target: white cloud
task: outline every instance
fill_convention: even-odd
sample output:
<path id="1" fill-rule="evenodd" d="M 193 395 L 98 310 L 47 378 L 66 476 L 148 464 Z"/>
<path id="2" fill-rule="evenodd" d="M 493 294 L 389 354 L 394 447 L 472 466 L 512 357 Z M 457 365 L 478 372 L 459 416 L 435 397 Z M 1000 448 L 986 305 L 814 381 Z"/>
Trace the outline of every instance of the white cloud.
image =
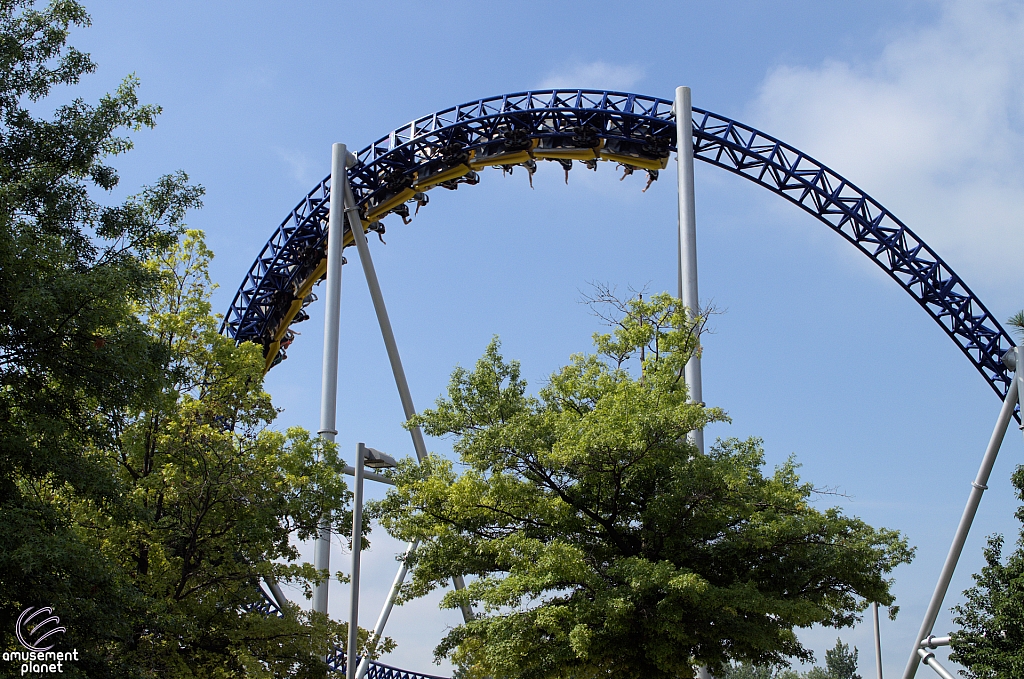
<path id="1" fill-rule="evenodd" d="M 548 74 L 541 84 L 541 88 L 546 89 L 569 88 L 579 88 L 617 90 L 628 90 L 644 78 L 644 69 L 635 65 L 616 65 L 601 61 L 596 61 L 587 63 L 573 63 L 554 70 Z"/>
<path id="2" fill-rule="evenodd" d="M 828 61 L 815 68 L 781 67 L 769 73 L 748 115 L 756 126 L 812 155 L 869 192 L 923 238 L 967 278 L 993 284 L 1020 282 L 1024 250 L 1024 116 L 1024 4 L 994 0 L 945 2 L 935 23 L 894 39 L 871 63 L 857 64 Z"/>

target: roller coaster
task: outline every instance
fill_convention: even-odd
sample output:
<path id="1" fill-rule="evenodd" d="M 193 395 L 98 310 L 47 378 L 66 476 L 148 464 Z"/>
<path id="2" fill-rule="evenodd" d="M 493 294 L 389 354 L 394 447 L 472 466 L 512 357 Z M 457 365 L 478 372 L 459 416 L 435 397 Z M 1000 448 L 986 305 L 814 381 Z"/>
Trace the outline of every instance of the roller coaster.
<path id="1" fill-rule="evenodd" d="M 646 172 L 649 183 L 656 180 L 680 145 L 673 101 L 630 93 L 582 89 L 529 91 L 476 100 L 423 116 L 395 130 L 358 152 L 346 173 L 362 230 L 384 234 L 383 218 L 393 214 L 406 224 L 429 202 L 428 191 L 439 187 L 450 191 L 480 183 L 487 167 L 506 172 L 518 167 L 532 176 L 541 160 L 556 163 L 568 173 L 577 164 L 593 169 L 603 160 L 620 165 L 626 173 Z M 709 111 L 692 108 L 692 157 L 740 176 L 768 190 L 809 213 L 877 264 L 938 324 L 1004 402 L 1004 411 L 1018 419 L 1013 340 L 965 282 L 923 241 L 877 201 L 848 180 L 798 149 L 747 125 Z M 238 342 L 250 341 L 262 345 L 266 371 L 281 363 L 295 335 L 290 326 L 309 317 L 304 308 L 316 299 L 312 287 L 326 277 L 332 182 L 330 175 L 311 189 L 274 231 L 246 275 L 227 312 L 221 331 Z M 372 679 L 437 679 L 371 662 L 367 674 Z M 363 237 L 342 221 L 344 248 Z M 346 661 L 341 649 L 328 659 L 332 668 L 341 669 Z M 268 600 L 267 613 L 277 612 L 277 606 Z"/>

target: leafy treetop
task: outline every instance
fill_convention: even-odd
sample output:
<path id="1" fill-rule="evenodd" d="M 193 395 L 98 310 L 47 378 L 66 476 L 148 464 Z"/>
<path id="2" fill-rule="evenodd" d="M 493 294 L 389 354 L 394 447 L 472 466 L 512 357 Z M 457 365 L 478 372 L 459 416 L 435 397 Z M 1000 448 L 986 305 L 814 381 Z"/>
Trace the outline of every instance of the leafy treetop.
<path id="1" fill-rule="evenodd" d="M 57 650 L 79 649 L 79 661 L 64 670 L 71 677 L 323 676 L 322 656 L 345 628 L 291 607 L 282 619 L 257 613 L 259 579 L 268 575 L 306 590 L 327 575 L 298 562 L 291 538 L 311 535 L 323 513 L 332 515 L 338 534 L 349 534 L 348 496 L 335 450 L 298 429 L 282 434 L 268 429 L 276 412 L 262 386 L 262 360 L 258 346 L 238 346 L 219 336 L 209 306 L 208 253 L 198 232 L 184 233 L 186 211 L 200 206 L 203 191 L 182 172 L 167 175 L 122 201 L 109 200 L 120 179 L 111 161 L 132 148 L 131 133 L 154 125 L 160 107 L 140 103 L 134 77 L 93 105 L 80 99 L 47 108 L 47 98 L 96 69 L 89 56 L 66 44 L 70 30 L 90 23 L 83 7 L 73 0 L 55 0 L 41 9 L 29 0 L 0 0 L 0 526 L 0 649 L 14 650 L 14 620 L 27 606 L 53 606 L 67 630 Z"/>
<path id="2" fill-rule="evenodd" d="M 717 679 L 862 679 L 861 675 L 857 673 L 859 652 L 855 646 L 852 650 L 838 638 L 834 647 L 825 652 L 825 667 L 815 666 L 803 674 L 789 668 L 778 668 L 762 665 L 753 665 L 749 663 L 727 664 L 714 674 Z"/>
<path id="3" fill-rule="evenodd" d="M 119 181 L 110 159 L 132 148 L 126 133 L 153 126 L 159 107 L 139 104 L 136 79 L 128 77 L 116 92 L 91 105 L 80 99 L 56 107 L 48 119 L 35 114 L 56 86 L 73 85 L 96 68 L 87 55 L 65 44 L 70 30 L 90 21 L 81 5 L 71 0 L 56 0 L 41 10 L 28 0 L 0 0 L 0 526 L 0 647 L 13 645 L 14 620 L 26 605 L 61 608 L 63 621 L 80 629 L 112 633 L 131 593 L 120 585 L 116 574 L 77 534 L 67 506 L 55 498 L 70 494 L 120 515 L 127 509 L 111 472 L 93 452 L 116 441 L 129 412 L 159 393 L 166 351 L 134 313 L 134 304 L 155 292 L 159 277 L 145 265 L 146 259 L 172 244 L 183 226 L 185 211 L 199 205 L 203 191 L 180 172 L 164 177 L 118 204 L 101 202 Z"/>
<path id="4" fill-rule="evenodd" d="M 347 626 L 289 604 L 282 618 L 261 613 L 260 581 L 268 577 L 306 592 L 329 575 L 301 562 L 294 542 L 317 536 L 322 516 L 330 517 L 333 534 L 351 537 L 350 494 L 343 479 L 344 466 L 334 446 L 298 428 L 282 433 L 269 428 L 277 413 L 262 385 L 263 359 L 260 347 L 249 342 L 239 346 L 217 332 L 217 319 L 210 313 L 208 265 L 211 255 L 199 231 L 187 231 L 182 241 L 148 262 L 161 281 L 156 294 L 136 311 L 168 356 L 162 372 L 166 377 L 158 397 L 131 413 L 116 443 L 97 453 L 114 474 L 130 512 L 119 520 L 91 503 L 68 499 L 83 537 L 124 579 L 134 596 L 122 612 L 124 623 L 108 641 L 110 670 L 149 676 L 324 676 L 323 657 L 345 637 Z M 385 638 L 378 649 L 388 651 L 394 644 Z"/>
<path id="5" fill-rule="evenodd" d="M 405 599 L 421 596 L 458 575 L 470 577 L 467 589 L 445 595 L 443 606 L 476 605 L 481 615 L 450 631 L 434 652 L 451 657 L 464 676 L 531 679 L 599 676 L 690 677 L 696 665 L 716 667 L 729 660 L 774 664 L 810 658 L 793 629 L 818 624 L 839 627 L 852 624 L 868 602 L 893 603 L 886 574 L 912 556 L 905 540 L 895 530 L 875 529 L 837 509 L 816 510 L 811 485 L 800 482 L 792 459 L 766 477 L 760 441 L 721 440 L 704 456 L 685 440 L 688 432 L 726 418 L 721 410 L 690 402 L 682 374 L 696 343 L 702 319 L 688 317 L 680 302 L 667 294 L 622 302 L 613 333 L 595 335 L 598 354 L 574 355 L 535 396 L 529 396 L 517 362 L 504 360 L 494 339 L 471 372 L 458 367 L 437 406 L 410 420 L 434 436 L 451 436 L 462 470 L 449 460 L 432 454 L 421 466 L 406 460 L 397 471 L 397 486 L 373 511 L 391 535 L 422 544 L 409 560 L 414 576 L 403 592 Z"/>

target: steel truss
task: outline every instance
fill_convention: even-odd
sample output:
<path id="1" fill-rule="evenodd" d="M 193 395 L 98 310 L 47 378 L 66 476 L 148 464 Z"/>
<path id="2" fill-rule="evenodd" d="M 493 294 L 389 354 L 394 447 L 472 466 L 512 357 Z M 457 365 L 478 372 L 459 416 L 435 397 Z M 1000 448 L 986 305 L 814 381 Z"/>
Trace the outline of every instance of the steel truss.
<path id="1" fill-rule="evenodd" d="M 412 121 L 360 151 L 348 175 L 364 222 L 375 222 L 390 213 L 407 214 L 406 202 L 438 185 L 450 189 L 480 181 L 475 169 L 544 159 L 562 162 L 608 160 L 655 172 L 675 149 L 675 125 L 671 101 L 634 94 L 585 90 L 547 90 L 497 96 L 463 104 Z M 740 175 L 801 207 L 850 242 L 894 279 L 944 330 L 1002 399 L 1012 378 L 999 359 L 1014 345 L 1009 335 L 957 274 L 931 248 L 883 206 L 846 179 L 799 150 L 753 128 L 715 113 L 693 108 L 694 157 Z M 249 270 L 228 311 L 221 331 L 238 340 L 261 343 L 270 365 L 312 284 L 323 275 L 330 193 L 329 176 L 312 189 L 279 226 Z M 346 226 L 346 245 L 352 236 Z"/>
<path id="2" fill-rule="evenodd" d="M 497 96 L 453 107 L 408 123 L 359 152 L 347 173 L 352 192 L 345 203 L 358 206 L 342 230 L 342 247 L 355 243 L 354 224 L 383 233 L 379 220 L 394 212 L 407 222 L 410 212 L 407 203 L 427 204 L 426 192 L 438 186 L 452 190 L 481 181 L 477 169 L 523 165 L 532 176 L 538 160 L 558 161 L 568 172 L 576 161 L 594 168 L 599 160 L 617 162 L 629 171 L 646 170 L 653 181 L 676 149 L 676 121 L 671 101 L 636 94 L 589 90 L 546 90 Z M 888 210 L 849 181 L 801 151 L 755 129 L 715 113 L 692 108 L 693 157 L 743 177 L 792 202 L 835 231 L 883 269 L 942 327 L 1017 418 L 1010 392 L 1015 373 L 1001 360 L 1014 346 L 1012 339 L 963 281 L 935 252 Z M 221 330 L 238 342 L 253 341 L 263 346 L 267 370 L 285 357 L 283 350 L 293 339 L 288 326 L 308 317 L 301 309 L 312 300 L 311 287 L 326 276 L 331 189 L 330 175 L 312 189 L 279 226 L 249 270 L 230 307 Z M 917 655 L 943 677 L 946 673 L 927 650 L 948 641 L 933 638 L 926 619 L 928 637 L 916 647 L 906 677 L 916 672 Z M 367 679 L 442 679 L 370 662 Z M 327 659 L 332 669 L 345 671 L 345 650 L 337 648 Z M 948 580 L 944 572 L 934 598 L 940 606 Z M 955 539 L 946 568 L 954 567 L 960 550 Z M 268 596 L 264 614 L 282 614 L 277 604 Z"/>
<path id="3" fill-rule="evenodd" d="M 393 667 L 370 659 L 364 679 L 449 679 L 449 678 L 409 671 Z M 346 653 L 344 647 L 336 646 L 326 657 L 327 664 L 330 669 L 344 675 L 346 671 Z M 274 599 L 266 594 L 263 589 L 259 588 L 265 600 L 259 605 L 247 610 L 269 616 L 284 616 L 283 612 Z M 362 660 L 361 656 L 357 656 L 358 660 Z"/>

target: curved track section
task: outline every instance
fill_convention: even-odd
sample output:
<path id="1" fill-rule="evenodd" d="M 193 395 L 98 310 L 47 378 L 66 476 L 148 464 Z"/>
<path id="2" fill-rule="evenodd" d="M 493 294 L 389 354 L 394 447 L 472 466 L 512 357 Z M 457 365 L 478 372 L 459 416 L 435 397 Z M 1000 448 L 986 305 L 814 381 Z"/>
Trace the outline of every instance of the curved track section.
<path id="1" fill-rule="evenodd" d="M 655 178 L 675 149 L 675 124 L 671 101 L 627 93 L 585 90 L 547 90 L 497 96 L 463 104 L 412 121 L 360 151 L 349 176 L 365 229 L 383 231 L 380 219 L 392 213 L 408 220 L 409 204 L 426 205 L 426 192 L 438 186 L 452 190 L 481 181 L 478 171 L 493 166 L 508 171 L 519 165 L 532 174 L 541 159 L 559 163 L 568 171 L 577 162 L 593 168 L 601 159 L 618 163 L 629 171 L 645 170 Z M 694 157 L 739 175 L 801 207 L 860 250 L 895 280 L 946 332 L 1001 398 L 1005 396 L 1011 377 L 1000 359 L 1014 342 L 979 299 L 937 254 L 889 211 L 849 181 L 799 150 L 737 121 L 695 107 L 693 129 Z M 312 189 L 277 229 L 248 272 L 229 309 L 222 330 L 237 341 L 255 341 L 264 347 L 268 369 L 285 357 L 282 348 L 292 341 L 288 326 L 307 317 L 301 308 L 312 300 L 311 287 L 325 275 L 330 185 L 329 176 Z M 346 226 L 345 244 L 353 242 Z"/>

